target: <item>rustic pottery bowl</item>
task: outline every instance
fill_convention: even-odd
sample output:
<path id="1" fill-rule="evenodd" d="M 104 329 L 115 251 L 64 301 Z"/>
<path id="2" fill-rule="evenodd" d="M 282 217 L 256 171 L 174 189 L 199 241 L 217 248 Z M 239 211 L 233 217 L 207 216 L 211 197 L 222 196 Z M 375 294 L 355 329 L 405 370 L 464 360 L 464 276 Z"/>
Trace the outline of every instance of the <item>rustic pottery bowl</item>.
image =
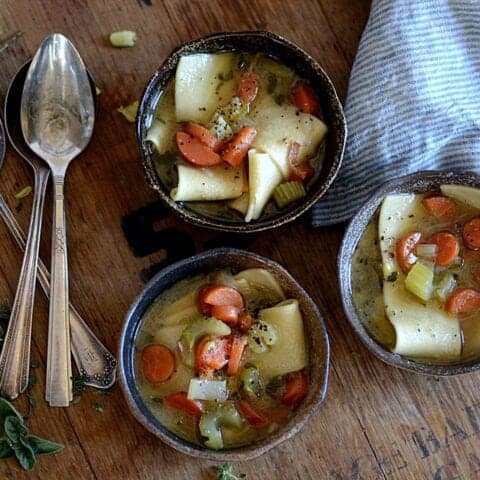
<path id="1" fill-rule="evenodd" d="M 325 325 L 316 305 L 305 291 L 282 266 L 268 259 L 249 252 L 230 248 L 222 248 L 208 251 L 173 264 L 160 272 L 149 282 L 134 302 L 127 314 L 120 340 L 119 359 L 120 382 L 129 407 L 137 420 L 152 433 L 169 445 L 183 453 L 216 461 L 240 461 L 257 457 L 296 434 L 314 414 L 325 398 L 327 390 L 329 367 L 329 347 L 328 336 Z M 144 314 L 153 301 L 165 290 L 180 280 L 191 276 L 224 268 L 228 268 L 235 272 L 245 268 L 264 268 L 273 272 L 284 289 L 287 296 L 298 299 L 303 316 L 309 350 L 309 369 L 310 385 L 307 397 L 287 423 L 272 435 L 255 443 L 234 449 L 215 451 L 186 441 L 169 431 L 157 420 L 144 403 L 137 388 L 134 360 L 135 350 L 135 340 Z"/>
<path id="2" fill-rule="evenodd" d="M 273 33 L 262 31 L 245 31 L 212 34 L 183 44 L 173 51 L 150 79 L 140 101 L 136 123 L 137 139 L 148 183 L 159 193 L 164 202 L 185 220 L 194 224 L 212 229 L 244 233 L 259 231 L 279 226 L 295 219 L 309 208 L 324 195 L 336 176 L 341 164 L 346 140 L 346 124 L 341 103 L 330 79 L 318 63 L 304 51 L 292 43 Z M 302 77 L 309 80 L 319 99 L 324 120 L 329 128 L 326 140 L 325 159 L 320 173 L 308 189 L 307 195 L 302 201 L 294 203 L 291 207 L 270 215 L 264 214 L 259 220 L 246 223 L 241 220 L 227 220 L 219 217 L 202 215 L 189 208 L 188 203 L 178 203 L 171 199 L 169 192 L 155 170 L 152 158 L 153 150 L 151 143 L 146 141 L 147 132 L 152 123 L 156 107 L 166 86 L 173 77 L 179 60 L 182 55 L 198 52 L 220 52 L 229 51 L 259 52 L 278 60 L 294 70 Z"/>
<path id="3" fill-rule="evenodd" d="M 351 265 L 353 255 L 366 227 L 377 211 L 386 195 L 391 194 L 415 192 L 413 193 L 421 193 L 438 190 L 441 184 L 458 184 L 480 188 L 480 175 L 472 172 L 457 172 L 423 171 L 398 178 L 383 185 L 373 194 L 352 219 L 345 233 L 340 250 L 338 260 L 338 266 L 340 289 L 344 310 L 351 325 L 366 347 L 381 360 L 390 365 L 423 374 L 439 376 L 456 375 L 470 372 L 480 369 L 480 358 L 456 363 L 448 364 L 421 363 L 391 352 L 375 341 L 368 333 L 357 314 L 352 294 Z"/>

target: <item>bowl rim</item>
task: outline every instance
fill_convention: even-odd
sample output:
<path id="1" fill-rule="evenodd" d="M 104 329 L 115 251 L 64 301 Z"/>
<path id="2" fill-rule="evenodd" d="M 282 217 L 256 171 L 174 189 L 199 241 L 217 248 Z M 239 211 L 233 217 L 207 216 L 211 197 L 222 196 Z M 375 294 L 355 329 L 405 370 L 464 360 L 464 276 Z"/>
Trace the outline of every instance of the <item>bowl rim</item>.
<path id="1" fill-rule="evenodd" d="M 253 233 L 278 227 L 294 220 L 311 208 L 328 190 L 338 174 L 341 167 L 345 150 L 347 135 L 347 125 L 342 105 L 332 81 L 321 65 L 313 57 L 300 47 L 278 34 L 265 30 L 240 30 L 215 32 L 183 42 L 172 50 L 150 78 L 141 96 L 135 123 L 136 139 L 147 181 L 151 187 L 158 193 L 166 205 L 184 220 L 195 225 L 213 230 L 242 233 Z M 338 138 L 339 150 L 333 155 L 334 159 L 325 179 L 316 191 L 312 191 L 310 196 L 289 211 L 271 218 L 247 223 L 242 221 L 226 223 L 218 219 L 211 218 L 192 212 L 185 208 L 181 208 L 151 177 L 145 166 L 147 155 L 145 143 L 142 139 L 142 119 L 147 110 L 150 98 L 167 70 L 172 57 L 180 55 L 199 42 L 211 42 L 227 38 L 240 38 L 249 36 L 261 38 L 280 44 L 305 60 L 309 64 L 317 70 L 328 89 L 328 93 L 331 98 L 332 110 L 338 119 Z"/>
<path id="2" fill-rule="evenodd" d="M 352 296 L 351 285 L 351 260 L 360 239 L 364 232 L 366 227 L 379 207 L 386 195 L 393 193 L 422 193 L 430 191 L 446 183 L 470 186 L 480 188 L 480 174 L 469 171 L 459 171 L 423 170 L 393 179 L 384 183 L 368 198 L 350 221 L 343 237 L 337 259 L 337 268 L 343 309 L 349 323 L 366 348 L 378 358 L 388 364 L 409 371 L 426 375 L 439 376 L 448 376 L 469 373 L 480 369 L 480 357 L 462 362 L 446 364 L 421 363 L 389 351 L 373 339 L 363 325 L 356 311 Z"/>
<path id="3" fill-rule="evenodd" d="M 182 453 L 195 457 L 219 462 L 224 461 L 243 461 L 255 458 L 265 453 L 298 433 L 318 410 L 325 400 L 327 395 L 330 372 L 330 358 L 331 352 L 328 331 L 322 315 L 313 299 L 284 267 L 269 258 L 248 251 L 226 247 L 222 247 L 206 251 L 171 264 L 160 271 L 148 282 L 137 296 L 126 314 L 119 341 L 118 362 L 119 382 L 125 399 L 131 412 L 138 422 L 162 441 Z M 296 413 L 291 419 L 296 421 L 287 430 L 276 432 L 254 443 L 228 450 L 215 451 L 192 443 L 177 436 L 157 421 L 155 425 L 143 414 L 128 385 L 127 370 L 127 362 L 131 362 L 133 347 L 132 338 L 127 338 L 127 332 L 135 313 L 142 302 L 143 297 L 163 278 L 167 277 L 177 269 L 195 267 L 201 262 L 205 262 L 212 258 L 232 256 L 250 259 L 258 261 L 265 267 L 278 272 L 297 290 L 308 304 L 315 317 L 314 328 L 319 331 L 323 352 L 321 368 L 322 372 L 322 380 L 314 389 L 310 403 L 307 409 Z M 177 283 L 181 279 L 177 279 L 167 283 L 163 290 Z M 144 307 L 143 314 L 159 294 Z M 310 368 L 318 367 L 311 364 Z M 129 341 L 132 346 L 128 349 Z"/>

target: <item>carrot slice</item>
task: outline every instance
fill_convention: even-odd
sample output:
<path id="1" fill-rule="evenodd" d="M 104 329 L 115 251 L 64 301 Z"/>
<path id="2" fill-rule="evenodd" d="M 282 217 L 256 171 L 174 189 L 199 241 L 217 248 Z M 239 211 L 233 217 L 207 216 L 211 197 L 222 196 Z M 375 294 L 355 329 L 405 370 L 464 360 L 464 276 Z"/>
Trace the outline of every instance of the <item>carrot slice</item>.
<path id="1" fill-rule="evenodd" d="M 245 72 L 241 74 L 239 80 L 239 84 L 237 90 L 237 94 L 245 104 L 249 104 L 254 100 L 258 93 L 259 87 L 259 78 L 257 74 L 250 72 Z"/>
<path id="2" fill-rule="evenodd" d="M 198 418 L 202 415 L 204 408 L 202 402 L 198 400 L 189 400 L 186 392 L 176 392 L 171 394 L 164 398 L 165 404 L 173 408 L 181 410 Z"/>
<path id="3" fill-rule="evenodd" d="M 142 371 L 145 378 L 149 383 L 158 383 L 163 382 L 169 379 L 175 370 L 175 356 L 168 347 L 160 344 L 153 344 L 145 347 L 141 354 L 141 361 Z"/>
<path id="4" fill-rule="evenodd" d="M 253 323 L 253 319 L 251 315 L 244 312 L 243 312 L 239 314 L 238 325 L 238 329 L 243 333 L 247 333 Z"/>
<path id="5" fill-rule="evenodd" d="M 468 313 L 480 310 L 480 291 L 470 288 L 458 288 L 450 295 L 445 304 L 445 310 L 449 313 L 453 314 Z"/>
<path id="6" fill-rule="evenodd" d="M 447 266 L 451 264 L 459 254 L 460 248 L 459 243 L 456 237 L 452 234 L 448 232 L 439 232 L 434 234 L 426 240 L 426 244 L 433 244 L 437 245 L 437 252 L 435 260 L 435 264 L 439 266 Z"/>
<path id="7" fill-rule="evenodd" d="M 192 122 L 188 122 L 183 125 L 183 131 L 187 133 L 198 140 L 203 144 L 209 148 L 214 150 L 217 145 L 218 141 L 217 137 L 207 128 L 197 123 Z"/>
<path id="8" fill-rule="evenodd" d="M 228 324 L 236 325 L 239 315 L 239 308 L 233 306 L 221 305 L 215 305 L 211 307 L 211 315 L 216 318 Z"/>
<path id="9" fill-rule="evenodd" d="M 396 258 L 399 265 L 403 272 L 408 272 L 412 267 L 416 260 L 414 252 L 416 246 L 420 241 L 422 236 L 421 232 L 410 232 L 398 240 L 395 250 Z"/>
<path id="10" fill-rule="evenodd" d="M 292 167 L 292 171 L 288 180 L 297 182 L 304 183 L 308 182 L 313 176 L 315 172 L 314 168 L 307 162 L 300 164 Z"/>
<path id="11" fill-rule="evenodd" d="M 279 406 L 272 409 L 269 409 L 269 417 L 273 422 L 280 423 L 288 416 L 291 410 L 288 408 L 283 406 Z"/>
<path id="12" fill-rule="evenodd" d="M 425 197 L 422 201 L 423 206 L 428 212 L 441 221 L 450 221 L 454 219 L 456 215 L 456 207 L 455 203 L 451 198 L 440 195 L 433 195 L 431 196 Z"/>
<path id="13" fill-rule="evenodd" d="M 464 223 L 463 230 L 463 239 L 465 244 L 469 249 L 474 250 L 480 250 L 480 217 L 476 217 Z"/>
<path id="14" fill-rule="evenodd" d="M 209 336 L 206 336 L 199 342 L 195 350 L 195 365 L 198 372 L 202 374 L 207 374 L 214 370 L 218 370 L 224 367 L 228 362 L 230 346 L 230 340 L 227 338 L 221 338 Z"/>
<path id="15" fill-rule="evenodd" d="M 220 155 L 215 152 L 197 139 L 182 131 L 178 131 L 176 134 L 176 140 L 179 151 L 187 161 L 197 166 L 205 167 L 217 165 L 221 163 Z"/>
<path id="16" fill-rule="evenodd" d="M 228 363 L 227 371 L 227 375 L 232 376 L 237 374 L 239 369 L 242 358 L 243 353 L 247 344 L 247 337 L 243 335 L 234 335 L 231 342 L 230 351 L 230 355 Z"/>
<path id="17" fill-rule="evenodd" d="M 269 421 L 266 415 L 262 412 L 258 410 L 245 400 L 239 400 L 236 404 L 238 409 L 247 422 L 251 425 L 257 427 L 263 427 L 269 424 Z"/>
<path id="18" fill-rule="evenodd" d="M 211 305 L 233 306 L 237 308 L 243 308 L 244 304 L 243 297 L 235 288 L 224 285 L 210 285 L 209 287 L 201 290 L 199 294 L 199 301 Z"/>
<path id="19" fill-rule="evenodd" d="M 316 95 L 310 86 L 303 82 L 299 81 L 294 84 L 291 91 L 292 100 L 295 105 L 301 112 L 311 114 L 316 114 L 319 109 L 319 103 Z"/>
<path id="20" fill-rule="evenodd" d="M 305 397 L 307 395 L 308 387 L 308 383 L 306 375 L 303 370 L 292 374 L 287 382 L 285 392 L 282 397 L 282 402 L 284 405 L 296 407 Z"/>
<path id="21" fill-rule="evenodd" d="M 256 137 L 257 133 L 256 129 L 252 125 L 248 125 L 241 128 L 232 138 L 227 144 L 223 150 L 221 156 L 224 161 L 234 167 L 238 167 L 245 158 L 252 144 Z"/>

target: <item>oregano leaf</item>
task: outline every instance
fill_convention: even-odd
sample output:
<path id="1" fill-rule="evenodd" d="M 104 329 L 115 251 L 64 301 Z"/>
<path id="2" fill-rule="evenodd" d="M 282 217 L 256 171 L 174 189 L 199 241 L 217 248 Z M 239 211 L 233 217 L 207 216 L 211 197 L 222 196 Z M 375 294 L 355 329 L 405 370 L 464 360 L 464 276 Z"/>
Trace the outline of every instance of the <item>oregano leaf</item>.
<path id="1" fill-rule="evenodd" d="M 14 452 L 10 445 L 10 441 L 6 438 L 1 436 L 0 441 L 0 459 L 3 459 L 8 458 L 14 456 Z"/>
<path id="2" fill-rule="evenodd" d="M 14 416 L 7 416 L 4 423 L 4 430 L 6 435 L 11 441 L 15 443 L 19 442 L 21 438 L 25 436 L 28 432 L 28 431 L 24 424 L 21 420 Z"/>
<path id="3" fill-rule="evenodd" d="M 1 397 L 0 398 L 0 424 L 3 425 L 7 416 L 14 416 L 18 417 L 19 420 L 23 420 L 21 415 L 10 402 L 5 399 Z"/>
<path id="4" fill-rule="evenodd" d="M 34 435 L 27 435 L 26 440 L 36 455 L 37 454 L 46 454 L 55 453 L 63 449 L 64 447 L 63 445 L 44 439 Z"/>
<path id="5" fill-rule="evenodd" d="M 21 439 L 18 443 L 14 444 L 13 449 L 16 457 L 22 467 L 26 470 L 32 470 L 36 464 L 36 460 L 35 455 L 32 448 Z"/>

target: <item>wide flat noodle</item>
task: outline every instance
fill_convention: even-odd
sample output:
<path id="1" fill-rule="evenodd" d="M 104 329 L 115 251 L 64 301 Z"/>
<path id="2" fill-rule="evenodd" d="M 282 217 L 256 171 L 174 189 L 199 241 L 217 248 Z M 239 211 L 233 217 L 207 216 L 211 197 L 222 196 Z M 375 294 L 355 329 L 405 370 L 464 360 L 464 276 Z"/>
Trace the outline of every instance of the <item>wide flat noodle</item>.
<path id="1" fill-rule="evenodd" d="M 404 287 L 405 276 L 402 272 L 395 258 L 395 246 L 399 238 L 412 230 L 421 230 L 426 214 L 421 203 L 421 196 L 413 194 L 388 195 L 383 202 L 380 213 L 379 224 L 379 232 L 384 274 L 385 280 L 392 272 L 397 272 L 397 281 L 384 281 L 383 288 L 386 313 L 396 332 L 396 341 L 393 352 L 412 357 L 431 358 L 446 360 L 459 359 L 461 352 L 461 333 L 458 318 L 448 315 L 436 300 L 431 300 L 425 305 Z"/>
<path id="2" fill-rule="evenodd" d="M 256 107 L 252 118 L 258 134 L 252 146 L 259 151 L 268 153 L 276 164 L 285 179 L 289 178 L 291 171 L 291 166 L 287 156 L 293 142 L 300 144 L 297 161 L 302 162 L 309 158 L 314 156 L 327 131 L 326 125 L 315 116 L 299 112 L 295 106 L 286 104 L 281 106 L 274 104 L 270 104 L 266 100 Z"/>
<path id="3" fill-rule="evenodd" d="M 206 201 L 223 200 L 236 198 L 241 195 L 244 182 L 244 167 L 234 168 L 222 165 L 215 167 L 201 168 L 184 165 L 178 165 L 178 186 L 171 191 L 171 197 L 176 201 Z"/>
<path id="4" fill-rule="evenodd" d="M 259 218 L 266 204 L 269 200 L 274 190 L 282 182 L 282 174 L 276 164 L 267 153 L 260 153 L 253 149 L 248 152 L 249 170 L 249 203 L 247 212 L 244 220 L 248 222 Z"/>
<path id="5" fill-rule="evenodd" d="M 308 363 L 308 357 L 304 331 L 303 321 L 298 302 L 298 300 L 286 300 L 271 308 L 260 310 L 259 314 L 259 318 L 265 321 L 275 329 L 278 337 L 276 342 L 266 353 L 256 353 L 249 351 L 247 358 L 247 362 L 251 362 L 259 367 L 262 373 L 266 378 L 270 378 L 291 372 L 300 370 L 306 367 Z"/>
<path id="6" fill-rule="evenodd" d="M 235 60 L 235 54 L 231 53 L 214 54 L 201 53 L 182 56 L 177 67 L 175 79 L 175 98 L 176 118 L 177 122 L 186 121 L 193 121 L 201 123 L 208 123 L 218 106 L 227 104 L 233 96 L 236 87 L 236 83 L 233 77 L 233 71 Z"/>
<path id="7" fill-rule="evenodd" d="M 480 189 L 475 188 L 461 185 L 453 184 L 446 184 L 441 186 L 441 190 L 443 194 L 452 198 L 467 205 L 471 206 L 475 208 L 480 209 Z"/>

